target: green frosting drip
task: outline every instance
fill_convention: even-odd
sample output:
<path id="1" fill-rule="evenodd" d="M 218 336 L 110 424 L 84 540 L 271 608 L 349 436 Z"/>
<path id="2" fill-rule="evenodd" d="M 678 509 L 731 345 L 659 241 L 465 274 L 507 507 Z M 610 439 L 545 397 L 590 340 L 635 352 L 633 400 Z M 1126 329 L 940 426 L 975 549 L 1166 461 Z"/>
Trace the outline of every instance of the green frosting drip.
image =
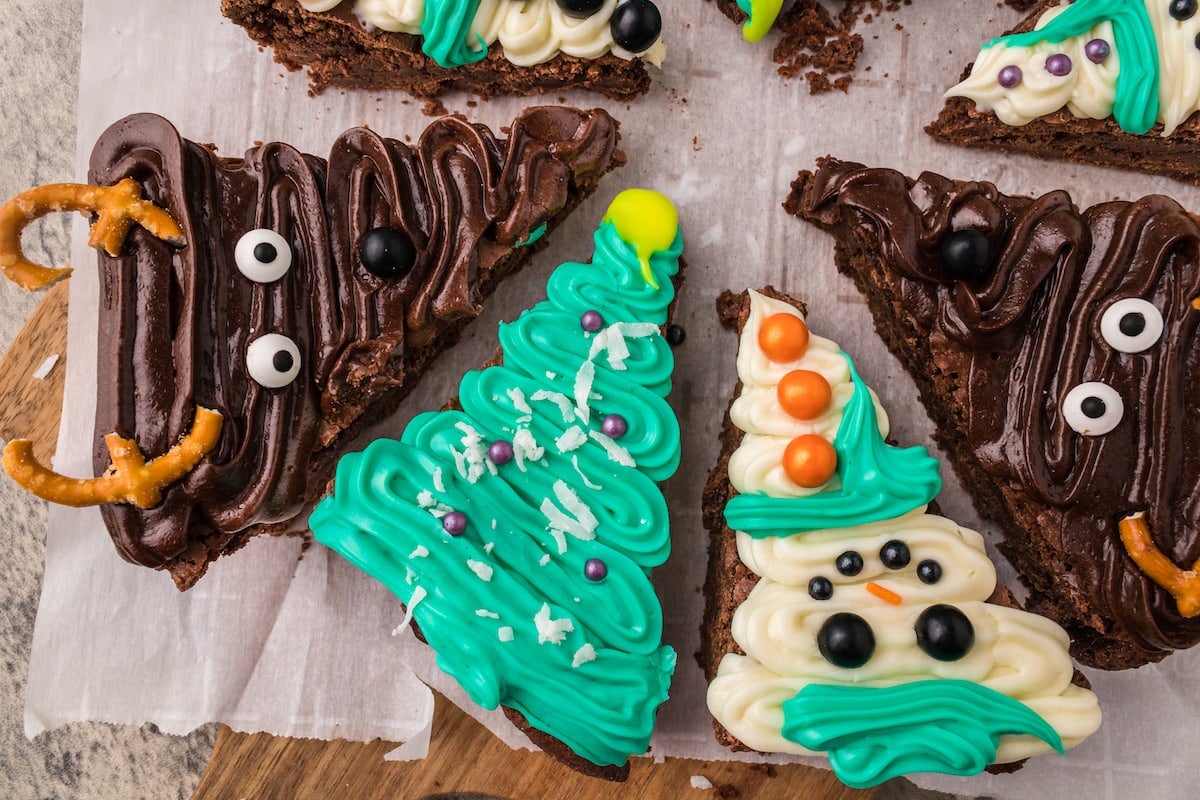
<path id="1" fill-rule="evenodd" d="M 942 488 L 937 463 L 922 447 L 896 448 L 888 445 L 880 432 L 875 407 L 867 387 L 859 376 L 852 360 L 845 352 L 855 390 L 846 406 L 833 445 L 838 457 L 837 471 L 840 487 L 804 497 L 770 497 L 763 493 L 737 495 L 726 504 L 725 517 L 730 528 L 758 538 L 793 535 L 830 528 L 854 526 L 898 517 L 930 502 Z"/>
<path id="2" fill-rule="evenodd" d="M 1142 0 L 1077 0 L 1041 29 L 996 38 L 983 47 L 987 48 L 1000 44 L 1012 47 L 1028 47 L 1042 42 L 1055 43 L 1085 34 L 1098 24 L 1107 21 L 1113 25 L 1115 44 L 1120 56 L 1120 70 L 1117 78 L 1113 116 L 1122 130 L 1134 134 L 1144 134 L 1154 126 L 1158 118 L 1160 70 L 1157 43 L 1151 22 Z"/>
<path id="3" fill-rule="evenodd" d="M 532 726 L 560 740 L 579 755 L 599 765 L 622 764 L 648 747 L 656 709 L 666 698 L 677 655 L 662 643 L 662 612 L 648 574 L 669 555 L 669 516 L 657 483 L 673 474 L 679 462 L 679 425 L 665 398 L 671 386 L 673 354 L 658 329 L 666 320 L 683 242 L 677 233 L 669 250 L 652 254 L 649 262 L 660 289 L 649 288 L 634 246 L 620 238 L 615 225 L 605 221 L 596 232 L 593 262 L 561 264 L 548 282 L 547 299 L 499 329 L 504 364 L 465 374 L 458 393 L 461 408 L 421 414 L 412 420 L 399 441 L 382 439 L 339 462 L 333 495 L 320 502 L 309 520 L 317 539 L 383 583 L 407 605 L 443 669 L 461 684 L 474 702 L 489 709 L 501 704 L 520 711 Z M 626 454 L 613 455 L 594 437 L 605 415 L 617 413 L 626 419 L 629 431 L 616 441 Z M 578 376 L 585 364 L 595 365 L 586 422 L 575 402 Z M 490 442 L 513 441 L 520 457 L 499 466 L 483 459 Z M 454 537 L 444 530 L 442 518 L 450 509 L 466 515 L 466 530 Z M 581 316 L 589 309 L 601 313 L 606 327 L 593 334 L 582 329 Z M 584 577 L 588 559 L 602 559 L 608 575 L 599 582 Z M 527 432 L 543 453 L 519 444 Z"/>
<path id="4" fill-rule="evenodd" d="M 546 223 L 542 223 L 528 233 L 524 240 L 518 241 L 515 246 L 518 247 L 525 247 L 533 244 L 542 238 L 546 232 L 548 227 Z"/>
<path id="5" fill-rule="evenodd" d="M 422 49 L 425 54 L 435 60 L 441 67 L 449 69 L 481 61 L 486 57 L 488 50 L 487 43 L 477 35 L 479 49 L 467 45 L 471 25 L 481 0 L 425 0 L 425 16 L 421 25 L 423 41 Z"/>
<path id="6" fill-rule="evenodd" d="M 1000 736 L 1025 734 L 1037 737 L 1061 753 L 1065 751 L 1059 734 L 1040 716 L 1024 704 L 988 688 L 963 680 L 927 680 L 883 688 L 847 685 L 810 684 L 782 705 L 784 719 L 782 734 L 787 739 L 813 751 L 827 751 L 833 769 L 841 781 L 852 788 L 867 788 L 901 775 L 920 772 L 932 772 L 955 775 L 974 775 L 995 761 Z"/>

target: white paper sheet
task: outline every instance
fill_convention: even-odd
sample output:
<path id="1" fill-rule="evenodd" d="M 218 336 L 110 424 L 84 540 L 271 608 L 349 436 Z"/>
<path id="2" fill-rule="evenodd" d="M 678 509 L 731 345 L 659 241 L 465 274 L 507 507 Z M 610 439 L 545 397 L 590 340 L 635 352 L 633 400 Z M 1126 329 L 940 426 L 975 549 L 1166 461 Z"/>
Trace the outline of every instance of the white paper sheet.
<path id="1" fill-rule="evenodd" d="M 808 299 L 813 330 L 840 341 L 890 412 L 895 437 L 904 444 L 928 443 L 931 424 L 917 403 L 914 386 L 875 336 L 864 304 L 849 282 L 835 274 L 830 237 L 785 215 L 779 207 L 796 172 L 826 154 L 915 173 L 931 167 L 952 177 L 995 180 L 1004 191 L 1033 193 L 1069 186 L 1081 204 L 1162 191 L 1200 209 L 1197 190 L 1161 179 L 970 152 L 933 144 L 920 130 L 940 109 L 939 95 L 983 40 L 1015 20 L 1013 12 L 990 4 L 925 0 L 865 29 L 867 73 L 860 72 L 849 93 L 809 97 L 805 86 L 779 79 L 769 61 L 770 43 L 747 45 L 711 3 L 664 3 L 669 60 L 646 99 L 623 105 L 578 92 L 564 95 L 573 105 L 604 105 L 620 118 L 630 165 L 607 179 L 597 196 L 580 208 L 523 275 L 504 284 L 460 347 L 443 358 L 384 431 L 398 432 L 411 415 L 452 393 L 459 375 L 491 355 L 497 320 L 511 318 L 543 296 L 544 280 L 557 263 L 590 254 L 590 233 L 610 198 L 626 186 L 645 185 L 666 192 L 679 206 L 690 268 L 677 313 L 689 336 L 677 353 L 675 404 L 685 431 L 683 466 L 665 488 L 672 510 L 674 555 L 655 577 L 665 607 L 666 639 L 681 653 L 672 696 L 661 712 L 652 753 L 714 759 L 733 757 L 712 741 L 701 673 L 690 656 L 697 650 L 706 541 L 699 514 L 701 486 L 718 449 L 716 437 L 734 379 L 735 337 L 717 329 L 712 301 L 721 289 L 772 284 Z M 298 540 L 261 539 L 216 564 L 196 588 L 180 595 L 165 575 L 125 564 L 115 553 L 97 512 L 54 507 L 50 515 L 44 588 L 35 633 L 27 693 L 27 734 L 75 720 L 150 721 L 175 734 L 216 719 L 241 730 L 300 736 L 417 740 L 400 757 L 420 755 L 434 704 L 418 676 L 463 705 L 514 747 L 528 744 L 499 714 L 478 710 L 437 669 L 432 655 L 409 635 L 388 635 L 404 617 L 399 603 L 378 585 L 317 545 L 302 552 Z M 217 13 L 217 0 L 160 0 L 154 3 L 90 0 L 86 7 L 79 114 L 78 175 L 83 178 L 91 146 L 104 127 L 129 112 L 154 111 L 168 116 L 189 139 L 216 142 L 225 154 L 237 154 L 253 142 L 279 139 L 323 155 L 338 131 L 363 123 L 394 137 L 416 136 L 427 123 L 416 103 L 397 93 L 340 93 L 309 98 L 302 76 L 288 74 Z M 1015 776 L 918 779 L 921 784 L 958 792 L 1016 798 L 1184 796 L 1200 747 L 1200 652 L 1192 651 L 1133 673 L 1089 673 L 1106 711 L 1103 731 L 1064 758 L 1039 757 Z M 96 276 L 78 223 L 71 294 L 67 397 L 56 467 L 69 474 L 89 475 L 93 403 Z M 456 97 L 447 106 L 496 127 L 529 101 L 498 100 L 471 107 Z M 978 522 L 948 469 L 941 507 L 966 525 Z"/>

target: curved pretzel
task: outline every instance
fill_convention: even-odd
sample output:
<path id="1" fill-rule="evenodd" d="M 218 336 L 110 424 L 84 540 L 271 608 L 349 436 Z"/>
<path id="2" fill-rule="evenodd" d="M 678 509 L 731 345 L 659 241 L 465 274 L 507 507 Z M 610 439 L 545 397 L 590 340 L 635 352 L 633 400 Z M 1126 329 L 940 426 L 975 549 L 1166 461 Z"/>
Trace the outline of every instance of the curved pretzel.
<path id="1" fill-rule="evenodd" d="M 110 432 L 105 438 L 112 462 L 110 469 L 100 478 L 77 479 L 64 476 L 40 464 L 33 455 L 31 442 L 27 440 L 13 440 L 4 448 L 2 462 L 4 470 L 21 486 L 37 496 L 55 503 L 77 507 L 120 502 L 130 503 L 144 510 L 160 503 L 162 488 L 184 477 L 216 446 L 222 425 L 222 415 L 218 412 L 197 406 L 192 427 L 188 434 L 164 454 L 148 462 L 135 441 Z"/>
<path id="2" fill-rule="evenodd" d="M 1118 527 L 1123 545 L 1130 556 L 1141 571 L 1155 583 L 1170 593 L 1176 600 L 1178 610 L 1181 616 L 1188 618 L 1200 615 L 1200 560 L 1189 570 L 1182 569 L 1157 547 L 1152 539 L 1148 525 L 1142 513 L 1138 512 L 1119 521 Z"/>
<path id="3" fill-rule="evenodd" d="M 43 289 L 70 274 L 70 267 L 55 268 L 39 265 L 25 258 L 21 246 L 21 233 L 28 224 L 51 213 L 74 211 L 94 212 L 99 215 L 90 232 L 89 245 L 96 248 L 103 247 L 110 256 L 117 256 L 129 228 L 135 222 L 157 237 L 178 248 L 187 244 L 182 229 L 166 211 L 141 197 L 141 186 L 133 178 L 126 178 L 112 186 L 96 186 L 84 184 L 51 184 L 26 190 L 0 207 L 0 272 L 27 290 Z"/>

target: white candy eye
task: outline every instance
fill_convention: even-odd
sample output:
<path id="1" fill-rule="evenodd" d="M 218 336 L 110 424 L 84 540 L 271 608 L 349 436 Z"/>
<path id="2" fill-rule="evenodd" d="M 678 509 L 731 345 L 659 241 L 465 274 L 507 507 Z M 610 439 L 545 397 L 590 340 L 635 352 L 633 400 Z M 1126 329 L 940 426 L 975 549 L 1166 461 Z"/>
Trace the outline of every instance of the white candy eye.
<path id="1" fill-rule="evenodd" d="M 1098 382 L 1086 382 L 1076 386 L 1068 392 L 1063 402 L 1062 413 L 1068 425 L 1078 433 L 1089 436 L 1099 436 L 1112 431 L 1122 420 L 1124 413 L 1123 401 L 1118 393 L 1106 384 Z"/>
<path id="2" fill-rule="evenodd" d="M 279 334 L 269 333 L 258 338 L 249 345 L 246 357 L 246 364 L 250 377 L 259 384 L 271 390 L 285 387 L 292 383 L 298 375 L 301 364 L 300 351 L 292 339 Z"/>
<path id="3" fill-rule="evenodd" d="M 1106 342 L 1115 350 L 1125 353 L 1137 353 L 1146 350 L 1157 342 L 1163 331 L 1163 321 L 1161 313 L 1151 303 L 1139 298 L 1126 298 L 1113 303 L 1103 314 L 1100 325 L 1101 332 Z"/>
<path id="4" fill-rule="evenodd" d="M 290 246 L 284 238 L 277 233 L 268 229 L 256 229 L 245 233 L 236 244 L 234 255 L 237 268 L 249 280 L 259 283 L 269 283 L 277 280 L 286 274 L 292 263 L 292 254 Z"/>

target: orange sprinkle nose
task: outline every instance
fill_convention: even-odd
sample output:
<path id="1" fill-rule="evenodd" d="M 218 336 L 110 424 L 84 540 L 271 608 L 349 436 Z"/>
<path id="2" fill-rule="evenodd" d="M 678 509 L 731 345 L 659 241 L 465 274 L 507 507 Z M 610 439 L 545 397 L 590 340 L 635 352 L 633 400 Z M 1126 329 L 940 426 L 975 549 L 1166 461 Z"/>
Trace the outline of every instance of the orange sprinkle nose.
<path id="1" fill-rule="evenodd" d="M 1192 307 L 1197 310 L 1200 310 L 1200 297 L 1192 299 L 1191 303 Z"/>
<path id="2" fill-rule="evenodd" d="M 874 582 L 869 582 L 865 585 L 867 591 L 878 598 L 894 605 L 900 605 L 902 602 L 902 597 L 896 593 Z"/>
<path id="3" fill-rule="evenodd" d="M 779 402 L 784 411 L 794 418 L 802 420 L 811 420 L 816 418 L 829 407 L 832 395 L 829 383 L 821 374 L 808 370 L 793 370 L 785 375 L 778 385 L 777 392 Z"/>
<path id="4" fill-rule="evenodd" d="M 817 488 L 825 484 L 835 474 L 837 463 L 837 454 L 831 443 L 819 435 L 807 434 L 794 438 L 786 447 L 783 457 L 783 467 L 789 478 L 798 485 L 807 488 Z"/>
<path id="5" fill-rule="evenodd" d="M 784 363 L 794 361 L 802 356 L 806 350 L 809 339 L 809 331 L 803 320 L 790 314 L 780 312 L 771 315 L 764 320 L 759 330 L 758 339 L 760 347 L 769 359 L 775 362 Z"/>

